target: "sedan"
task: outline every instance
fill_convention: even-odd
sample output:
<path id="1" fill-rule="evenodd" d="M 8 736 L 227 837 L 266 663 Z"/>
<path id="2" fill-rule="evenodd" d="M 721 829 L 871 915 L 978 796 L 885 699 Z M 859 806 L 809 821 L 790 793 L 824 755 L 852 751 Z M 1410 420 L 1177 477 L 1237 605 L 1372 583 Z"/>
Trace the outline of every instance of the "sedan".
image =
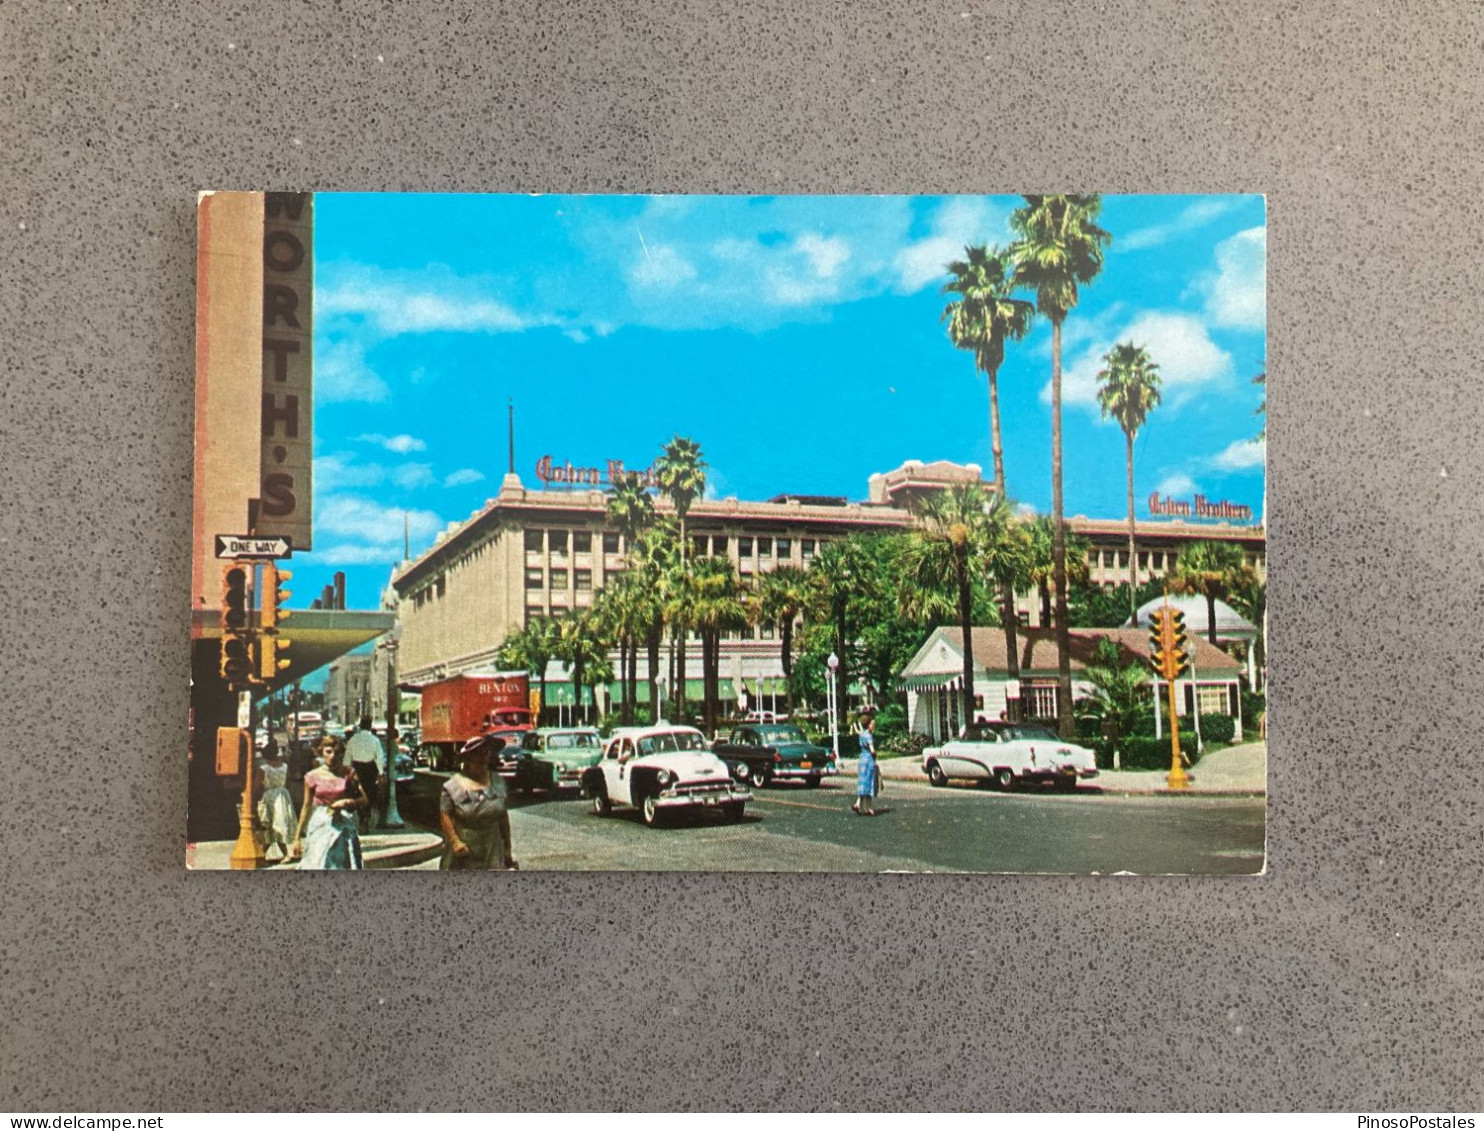
<path id="1" fill-rule="evenodd" d="M 1098 776 L 1094 751 L 1062 740 L 1045 725 L 990 722 L 969 725 L 962 737 L 924 750 L 923 767 L 932 785 L 943 786 L 953 779 L 967 779 L 1005 790 L 1018 783 L 1039 784 L 1050 783 L 1063 790 L 1075 789 L 1078 781 Z"/>
<path id="2" fill-rule="evenodd" d="M 754 788 L 761 788 L 776 780 L 800 780 L 812 787 L 818 786 L 824 777 L 837 773 L 833 753 L 810 742 L 799 727 L 791 724 L 745 724 L 734 727 L 728 735 L 713 744 L 713 752 L 724 761 L 739 780 L 749 781 Z"/>

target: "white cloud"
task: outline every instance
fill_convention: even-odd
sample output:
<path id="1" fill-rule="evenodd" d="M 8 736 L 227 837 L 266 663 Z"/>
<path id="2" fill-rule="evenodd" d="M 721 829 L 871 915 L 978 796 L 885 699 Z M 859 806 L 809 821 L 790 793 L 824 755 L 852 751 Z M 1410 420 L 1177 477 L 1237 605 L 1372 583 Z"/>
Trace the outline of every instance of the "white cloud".
<path id="1" fill-rule="evenodd" d="M 640 234 L 640 252 L 629 268 L 628 276 L 632 284 L 641 287 L 667 289 L 678 287 L 695 279 L 697 274 L 695 266 L 673 247 L 666 245 L 649 246 Z"/>
<path id="2" fill-rule="evenodd" d="M 895 256 L 896 284 L 898 291 L 914 292 L 932 282 L 947 280 L 947 263 L 963 257 L 967 245 L 984 242 L 1001 243 L 1007 241 L 1006 218 L 996 212 L 981 198 L 964 197 L 952 199 L 940 208 L 933 219 L 929 235 L 903 247 Z"/>
<path id="3" fill-rule="evenodd" d="M 1234 442 L 1211 459 L 1211 465 L 1219 470 L 1230 471 L 1239 471 L 1264 468 L 1266 453 L 1266 441 L 1259 439 L 1249 439 Z"/>
<path id="4" fill-rule="evenodd" d="M 393 469 L 391 474 L 393 482 L 402 489 L 411 490 L 429 486 L 436 482 L 430 464 L 409 463 Z"/>
<path id="5" fill-rule="evenodd" d="M 1196 492 L 1198 488 L 1196 483 L 1185 472 L 1174 472 L 1166 475 L 1156 486 L 1155 490 L 1162 495 L 1181 496 L 1188 496 Z"/>
<path id="6" fill-rule="evenodd" d="M 817 277 L 826 278 L 834 276 L 839 268 L 850 258 L 850 247 L 847 241 L 838 237 L 826 238 L 814 233 L 805 233 L 796 240 L 794 245 L 796 249 L 808 258 Z"/>
<path id="7" fill-rule="evenodd" d="M 414 542 L 427 543 L 445 525 L 436 513 L 424 510 L 410 510 L 389 506 L 356 495 L 333 495 L 318 499 L 316 507 L 316 537 L 318 541 L 335 544 L 337 553 L 359 555 L 358 562 L 399 561 L 402 554 L 405 518 L 407 532 Z"/>
<path id="8" fill-rule="evenodd" d="M 1162 245 L 1178 235 L 1195 230 L 1229 212 L 1241 203 L 1240 197 L 1199 199 L 1186 207 L 1172 220 L 1164 224 L 1134 230 L 1116 238 L 1111 246 L 1113 251 L 1139 250 Z"/>
<path id="9" fill-rule="evenodd" d="M 1167 404 L 1177 404 L 1195 394 L 1201 387 L 1229 381 L 1233 373 L 1232 357 L 1212 341 L 1202 321 L 1195 316 L 1176 312 L 1146 311 L 1131 320 L 1117 333 L 1093 341 L 1065 368 L 1063 379 L 1063 399 L 1066 404 L 1097 409 L 1097 374 L 1104 364 L 1103 359 L 1116 342 L 1132 342 L 1146 349 L 1152 361 L 1158 365 L 1162 383 L 1163 400 Z M 1040 395 L 1043 402 L 1050 402 L 1049 382 Z"/>
<path id="10" fill-rule="evenodd" d="M 340 339 L 316 351 L 314 362 L 316 398 L 328 402 L 381 402 L 389 399 L 390 391 L 385 381 L 366 364 L 364 344 L 353 339 Z"/>
<path id="11" fill-rule="evenodd" d="M 1202 280 L 1198 287 L 1206 297 L 1206 311 L 1216 325 L 1240 330 L 1263 331 L 1266 323 L 1266 227 L 1262 226 L 1243 231 L 1218 244 L 1215 250 L 1217 273 Z"/>
<path id="12" fill-rule="evenodd" d="M 328 492 L 349 487 L 367 487 L 379 485 L 385 480 L 386 470 L 379 465 L 358 463 L 351 453 L 337 453 L 315 457 L 313 461 L 314 483 L 317 492 Z"/>
<path id="13" fill-rule="evenodd" d="M 495 279 L 455 276 L 447 267 L 436 265 L 421 272 L 391 272 L 363 266 L 329 268 L 316 294 L 316 317 L 338 320 L 360 318 L 384 336 L 441 331 L 472 332 L 510 332 L 550 323 L 550 319 L 530 319 L 518 314 L 498 292 L 502 285 Z"/>
<path id="14" fill-rule="evenodd" d="M 479 482 L 486 478 L 485 474 L 473 468 L 463 468 L 455 471 L 446 476 L 443 482 L 443 487 L 452 487 Z"/>
<path id="15" fill-rule="evenodd" d="M 387 436 L 377 433 L 360 435 L 357 439 L 362 442 L 376 444 L 393 453 L 404 454 L 426 450 L 427 446 L 426 442 L 406 434 Z"/>

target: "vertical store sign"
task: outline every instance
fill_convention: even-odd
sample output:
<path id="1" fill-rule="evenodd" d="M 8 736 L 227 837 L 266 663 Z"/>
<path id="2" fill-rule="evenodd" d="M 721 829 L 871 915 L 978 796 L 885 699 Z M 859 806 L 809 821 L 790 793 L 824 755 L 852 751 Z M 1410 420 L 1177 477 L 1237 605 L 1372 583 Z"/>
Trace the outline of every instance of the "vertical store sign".
<path id="1" fill-rule="evenodd" d="M 313 199 L 311 193 L 264 193 L 263 258 L 263 343 L 260 494 L 251 511 L 255 534 L 288 537 L 295 552 L 312 549 L 312 457 Z"/>

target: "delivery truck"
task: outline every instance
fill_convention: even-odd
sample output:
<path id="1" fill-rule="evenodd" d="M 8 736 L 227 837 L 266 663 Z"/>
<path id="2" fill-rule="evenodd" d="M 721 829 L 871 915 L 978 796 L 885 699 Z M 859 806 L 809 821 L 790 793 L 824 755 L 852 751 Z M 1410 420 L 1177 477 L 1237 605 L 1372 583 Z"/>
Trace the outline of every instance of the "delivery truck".
<path id="1" fill-rule="evenodd" d="M 505 758 L 491 764 L 503 776 L 514 774 L 514 758 L 526 733 L 534 729 L 528 674 L 522 671 L 464 673 L 422 687 L 420 717 L 422 749 L 434 768 L 448 770 L 457 769 L 456 752 L 463 743 L 477 735 L 491 733 L 506 739 Z"/>

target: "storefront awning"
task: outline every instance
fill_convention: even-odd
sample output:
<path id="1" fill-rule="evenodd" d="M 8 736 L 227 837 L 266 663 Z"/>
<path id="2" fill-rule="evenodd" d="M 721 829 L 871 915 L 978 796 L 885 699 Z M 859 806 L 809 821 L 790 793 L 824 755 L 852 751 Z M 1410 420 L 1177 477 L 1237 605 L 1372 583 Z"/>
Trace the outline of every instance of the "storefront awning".
<path id="1" fill-rule="evenodd" d="M 962 687 L 962 673 L 933 673 L 900 679 L 897 690 L 916 692 L 945 689 L 954 690 Z"/>

